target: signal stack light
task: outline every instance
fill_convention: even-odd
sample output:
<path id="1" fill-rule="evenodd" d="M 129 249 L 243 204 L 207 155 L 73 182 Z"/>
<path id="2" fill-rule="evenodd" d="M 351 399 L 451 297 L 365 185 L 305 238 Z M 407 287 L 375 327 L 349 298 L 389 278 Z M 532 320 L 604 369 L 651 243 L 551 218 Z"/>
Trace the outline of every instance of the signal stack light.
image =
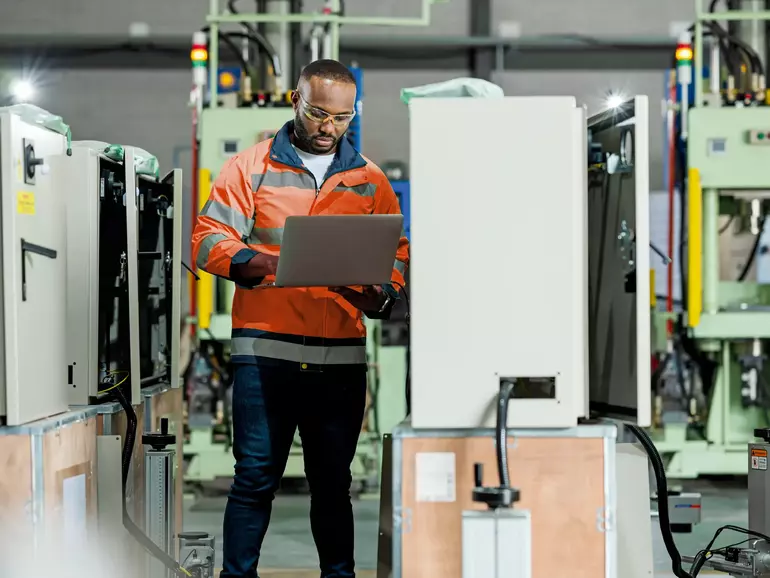
<path id="1" fill-rule="evenodd" d="M 681 87 L 689 86 L 692 82 L 692 74 L 693 52 L 691 36 L 689 32 L 685 32 L 680 36 L 676 51 L 677 79 Z"/>
<path id="2" fill-rule="evenodd" d="M 196 87 L 201 87 L 206 85 L 207 67 L 208 58 L 207 39 L 205 32 L 198 31 L 193 34 L 193 43 L 191 51 L 191 57 L 193 72 L 193 82 Z"/>

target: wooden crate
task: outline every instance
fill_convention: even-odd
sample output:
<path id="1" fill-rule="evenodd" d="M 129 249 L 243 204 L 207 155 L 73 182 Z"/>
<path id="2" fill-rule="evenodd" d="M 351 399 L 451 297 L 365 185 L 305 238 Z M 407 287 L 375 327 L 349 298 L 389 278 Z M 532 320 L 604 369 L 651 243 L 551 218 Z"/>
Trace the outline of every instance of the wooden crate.
<path id="1" fill-rule="evenodd" d="M 91 407 L 69 412 L 21 426 L 0 427 L 0 529 L 12 528 L 16 536 L 28 532 L 37 539 L 47 535 L 60 535 L 65 525 L 70 535 L 74 528 L 85 533 L 83 538 L 88 538 L 96 532 L 97 495 L 96 466 L 97 411 Z"/>
<path id="2" fill-rule="evenodd" d="M 563 430 L 510 430 L 508 441 L 508 454 L 512 485 L 521 491 L 521 501 L 514 507 L 531 511 L 533 578 L 552 578 L 565 575 L 565 568 L 569 568 L 569 578 L 602 578 L 615 576 L 616 535 L 612 524 L 606 523 L 615 510 L 615 428 L 607 425 L 592 425 Z M 485 486 L 499 486 L 493 430 L 454 430 L 434 431 L 414 430 L 407 426 L 398 426 L 391 436 L 386 436 L 384 451 L 378 572 L 378 578 L 423 578 L 429 576 L 462 578 L 462 511 L 485 509 L 484 505 L 472 502 L 475 463 L 483 463 Z M 417 471 L 416 463 L 429 458 L 420 454 L 443 454 L 444 469 Z M 438 493 L 432 498 L 424 488 L 432 488 Z"/>

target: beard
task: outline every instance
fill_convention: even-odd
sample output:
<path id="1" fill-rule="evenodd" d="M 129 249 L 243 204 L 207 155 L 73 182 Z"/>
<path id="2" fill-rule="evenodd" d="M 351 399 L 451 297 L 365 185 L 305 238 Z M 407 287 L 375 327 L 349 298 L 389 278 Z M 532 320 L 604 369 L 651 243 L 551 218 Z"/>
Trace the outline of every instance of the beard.
<path id="1" fill-rule="evenodd" d="M 324 154 L 328 153 L 335 148 L 339 140 L 335 135 L 319 132 L 312 134 L 308 131 L 301 118 L 299 113 L 295 114 L 294 129 L 294 136 L 296 140 L 295 145 L 301 149 L 314 154 Z M 330 145 L 320 145 L 315 141 L 319 136 L 333 140 Z"/>

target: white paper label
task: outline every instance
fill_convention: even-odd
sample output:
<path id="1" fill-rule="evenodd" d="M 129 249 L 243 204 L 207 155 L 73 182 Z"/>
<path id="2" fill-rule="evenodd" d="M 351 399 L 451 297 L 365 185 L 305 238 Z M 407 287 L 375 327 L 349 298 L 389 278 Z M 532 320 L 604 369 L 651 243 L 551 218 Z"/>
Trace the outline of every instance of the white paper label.
<path id="1" fill-rule="evenodd" d="M 456 477 L 455 454 L 450 452 L 443 453 L 416 453 L 415 477 L 416 481 L 416 502 L 454 502 L 456 498 Z"/>
<path id="2" fill-rule="evenodd" d="M 767 457 L 751 456 L 751 468 L 757 470 L 767 470 Z"/>
<path id="3" fill-rule="evenodd" d="M 63 479 L 63 491 L 62 504 L 64 528 L 63 534 L 66 538 L 68 545 L 83 545 L 87 539 L 87 506 L 86 475 L 82 474 Z"/>

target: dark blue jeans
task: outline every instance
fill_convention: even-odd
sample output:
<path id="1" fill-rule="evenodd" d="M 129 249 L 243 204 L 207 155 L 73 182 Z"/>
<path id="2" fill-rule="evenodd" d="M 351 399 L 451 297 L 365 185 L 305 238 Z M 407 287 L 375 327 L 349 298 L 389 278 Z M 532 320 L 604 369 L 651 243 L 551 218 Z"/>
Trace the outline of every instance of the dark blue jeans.
<path id="1" fill-rule="evenodd" d="M 233 414 L 235 474 L 224 517 L 224 558 L 221 578 L 255 578 L 262 543 L 268 527 L 273 499 L 285 469 L 295 433 L 298 427 L 302 442 L 306 476 L 311 494 L 310 524 L 319 557 L 322 578 L 354 578 L 354 523 L 350 493 L 351 465 L 355 455 L 366 403 L 366 370 L 364 366 L 326 369 L 321 372 L 303 371 L 298 368 L 255 365 L 236 365 L 233 388 Z"/>

